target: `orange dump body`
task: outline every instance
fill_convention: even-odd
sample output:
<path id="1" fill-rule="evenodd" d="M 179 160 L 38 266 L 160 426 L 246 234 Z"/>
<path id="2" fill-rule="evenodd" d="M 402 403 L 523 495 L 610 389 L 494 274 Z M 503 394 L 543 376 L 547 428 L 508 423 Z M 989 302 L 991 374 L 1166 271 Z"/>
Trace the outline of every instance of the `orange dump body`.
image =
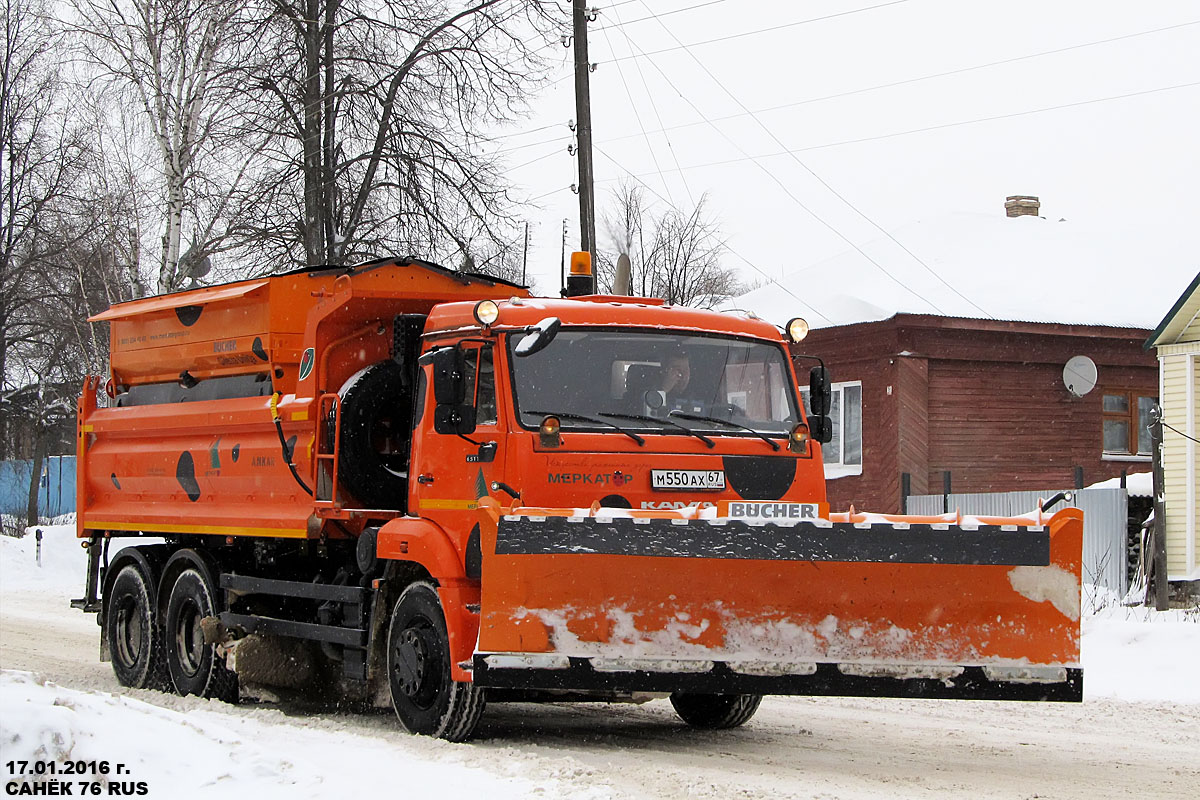
<path id="1" fill-rule="evenodd" d="M 454 273 L 424 262 L 387 260 L 345 269 L 310 270 L 122 303 L 91 319 L 111 324 L 111 407 L 97 408 L 94 381 L 82 395 L 79 412 L 78 535 L 90 537 L 89 531 L 141 531 L 154 533 L 286 537 L 344 536 L 363 520 L 354 518 L 332 526 L 289 471 L 273 421 L 272 394 L 279 393 L 277 408 L 298 474 L 311 486 L 316 480 L 315 455 L 328 430 L 317 404 L 322 395 L 334 393 L 362 367 L 389 359 L 393 342 L 393 320 L 397 314 L 427 314 L 436 304 L 457 298 L 501 298 L 528 294 L 524 289 Z M 338 498 L 338 504 L 355 505 L 352 498 Z"/>

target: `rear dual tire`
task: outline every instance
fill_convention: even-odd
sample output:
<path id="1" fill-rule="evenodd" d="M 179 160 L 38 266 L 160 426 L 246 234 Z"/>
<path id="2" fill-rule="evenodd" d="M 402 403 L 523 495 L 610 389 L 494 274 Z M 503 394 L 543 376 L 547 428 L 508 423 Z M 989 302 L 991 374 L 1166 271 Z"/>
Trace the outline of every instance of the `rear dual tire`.
<path id="1" fill-rule="evenodd" d="M 233 703 L 238 701 L 238 682 L 236 674 L 226 668 L 224 658 L 218 655 L 214 645 L 206 643 L 201 626 L 202 619 L 218 614 L 214 588 L 204 574 L 194 566 L 181 571 L 175 579 L 170 592 L 163 626 L 167 669 L 174 688 L 181 695 L 195 695 L 214 698 Z"/>
<path id="2" fill-rule="evenodd" d="M 133 688 L 168 689 L 169 685 L 162 649 L 161 633 L 158 629 L 152 581 L 138 565 L 131 563 L 120 569 L 105 599 L 104 614 L 105 636 L 114 673 L 120 685 Z"/>

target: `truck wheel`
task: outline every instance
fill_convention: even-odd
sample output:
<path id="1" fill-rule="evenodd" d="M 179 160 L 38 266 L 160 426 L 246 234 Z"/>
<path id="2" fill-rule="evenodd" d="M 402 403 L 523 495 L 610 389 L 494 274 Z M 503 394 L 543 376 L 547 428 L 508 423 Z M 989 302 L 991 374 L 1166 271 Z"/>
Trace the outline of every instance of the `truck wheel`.
<path id="1" fill-rule="evenodd" d="M 402 509 L 406 500 L 409 442 L 411 438 L 411 412 L 402 369 L 392 361 L 372 365 L 351 378 L 341 390 L 339 480 L 353 497 L 370 508 Z"/>
<path id="2" fill-rule="evenodd" d="M 105 599 L 105 636 L 113 669 L 119 683 L 126 687 L 162 689 L 168 686 L 161 651 L 161 638 L 156 634 L 157 622 L 149 579 L 136 564 L 130 563 L 123 567 L 117 575 Z"/>
<path id="3" fill-rule="evenodd" d="M 237 675 L 226 668 L 223 658 L 218 656 L 213 645 L 205 644 L 200 622 L 206 617 L 216 615 L 213 587 L 195 567 L 186 569 L 178 575 L 170 591 L 164 627 L 164 634 L 167 666 L 171 681 L 178 693 L 182 695 L 191 694 L 234 702 L 238 699 Z"/>
<path id="4" fill-rule="evenodd" d="M 733 695 L 677 693 L 670 695 L 670 701 L 679 717 L 691 727 L 710 730 L 734 728 L 746 723 L 756 712 L 762 700 L 762 695 L 745 694 Z"/>
<path id="5" fill-rule="evenodd" d="M 430 583 L 418 582 L 406 587 L 393 609 L 387 642 L 388 678 L 393 707 L 402 725 L 410 732 L 458 742 L 468 740 L 473 734 L 485 706 L 485 691 L 471 683 L 451 680 L 449 647 L 445 619 L 436 590 Z"/>

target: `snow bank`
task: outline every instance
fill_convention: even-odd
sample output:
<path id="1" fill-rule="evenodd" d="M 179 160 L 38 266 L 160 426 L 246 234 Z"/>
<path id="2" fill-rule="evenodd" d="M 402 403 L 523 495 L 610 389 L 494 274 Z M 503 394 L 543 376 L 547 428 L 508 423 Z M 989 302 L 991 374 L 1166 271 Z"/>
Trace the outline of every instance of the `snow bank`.
<path id="1" fill-rule="evenodd" d="M 78 692 L 40 681 L 28 672 L 0 671 L 0 740 L 6 761 L 109 761 L 109 775 L 85 775 L 87 781 L 144 783 L 149 797 L 253 797 L 257 800 L 349 797 L 435 797 L 452 786 L 456 795 L 496 799 L 567 795 L 568 782 L 582 766 L 570 758 L 558 759 L 535 780 L 517 774 L 521 762 L 507 758 L 503 749 L 483 755 L 476 748 L 409 736 L 369 737 L 306 727 L 302 722 L 281 716 L 278 724 L 263 720 L 262 715 L 238 717 L 209 711 L 182 713 L 121 696 L 97 692 Z M 569 797 L 596 800 L 612 796 L 606 786 L 585 788 L 571 781 Z M 123 764 L 123 774 L 115 774 L 117 764 Z"/>
<path id="2" fill-rule="evenodd" d="M 1200 606 L 1159 612 L 1149 607 L 1123 607 L 1117 594 L 1097 586 L 1086 585 L 1083 593 L 1084 615 L 1082 623 L 1082 656 L 1085 673 L 1085 700 L 1101 697 L 1113 697 L 1129 701 L 1165 701 L 1181 703 L 1200 703 L 1200 682 L 1195 681 L 1195 666 L 1200 660 Z"/>
<path id="3" fill-rule="evenodd" d="M 29 527 L 27 535 L 20 539 L 9 536 L 0 536 L 0 592 L 21 591 L 44 591 L 59 594 L 81 593 L 86 572 L 86 554 L 75 534 L 75 525 L 70 524 Z M 37 544 L 35 532 L 42 529 L 41 564 L 37 561 Z"/>

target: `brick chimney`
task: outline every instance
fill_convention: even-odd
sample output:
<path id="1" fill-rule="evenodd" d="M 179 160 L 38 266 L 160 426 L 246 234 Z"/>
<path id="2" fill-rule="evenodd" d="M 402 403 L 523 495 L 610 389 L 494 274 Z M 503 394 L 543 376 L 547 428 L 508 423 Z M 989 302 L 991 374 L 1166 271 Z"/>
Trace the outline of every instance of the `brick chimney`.
<path id="1" fill-rule="evenodd" d="M 1040 202 L 1038 197 L 1034 196 L 1008 196 L 1005 202 L 1005 209 L 1008 217 L 1016 217 L 1025 215 L 1038 216 L 1040 209 Z"/>

